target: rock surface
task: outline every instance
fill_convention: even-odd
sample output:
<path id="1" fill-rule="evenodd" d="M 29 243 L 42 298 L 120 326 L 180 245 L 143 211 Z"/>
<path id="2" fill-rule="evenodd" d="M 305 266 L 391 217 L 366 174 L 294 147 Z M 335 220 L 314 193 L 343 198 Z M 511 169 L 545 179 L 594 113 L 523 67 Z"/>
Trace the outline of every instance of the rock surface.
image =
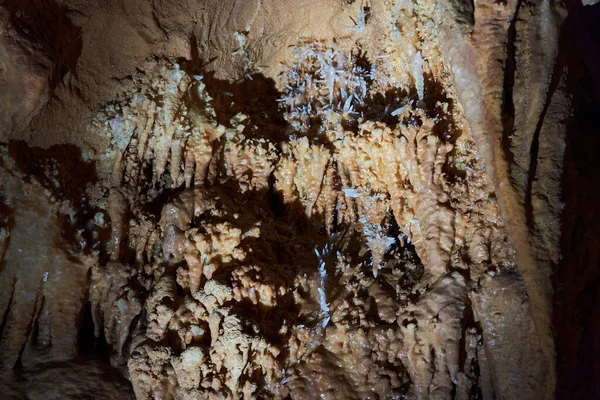
<path id="1" fill-rule="evenodd" d="M 570 195 L 596 179 L 586 174 L 599 158 L 580 151 L 573 141 L 595 144 L 589 119 L 598 99 L 598 82 L 589 75 L 598 62 L 598 32 L 590 25 L 597 7 L 564 2 L 374 1 L 206 1 L 116 1 L 55 0 L 45 3 L 7 0 L 0 4 L 0 280 L 0 381 L 12 398 L 162 398 L 455 398 L 514 399 L 567 398 L 587 360 L 576 354 L 593 345 L 594 316 L 577 328 L 578 320 L 600 291 L 583 288 L 595 279 L 593 195 L 575 198 Z M 575 395 L 588 398 L 599 389 L 586 383 Z M 580 251 L 576 237 L 591 247 Z"/>

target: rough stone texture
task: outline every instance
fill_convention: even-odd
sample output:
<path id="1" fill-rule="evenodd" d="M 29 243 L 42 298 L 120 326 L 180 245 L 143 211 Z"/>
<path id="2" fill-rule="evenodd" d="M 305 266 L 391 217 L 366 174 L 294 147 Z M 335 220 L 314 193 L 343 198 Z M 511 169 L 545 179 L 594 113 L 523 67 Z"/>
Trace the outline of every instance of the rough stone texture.
<path id="1" fill-rule="evenodd" d="M 551 366 L 555 357 L 551 326 L 552 296 L 550 276 L 558 261 L 558 240 L 560 233 L 562 155 L 566 133 L 564 124 L 551 124 L 552 120 L 564 121 L 570 108 L 566 95 L 554 95 L 563 73 L 561 63 L 557 63 L 560 27 L 566 13 L 562 4 L 545 2 L 538 3 L 509 2 L 505 4 L 488 3 L 476 9 L 475 18 L 478 23 L 474 28 L 470 38 L 463 37 L 457 30 L 444 32 L 445 39 L 441 41 L 442 51 L 453 65 L 457 91 L 490 175 L 494 181 L 503 215 L 512 222 L 508 225 L 511 238 L 516 247 L 518 262 L 532 306 L 532 316 L 546 362 Z M 550 372 L 546 387 L 551 388 L 555 379 Z M 457 41 L 465 44 L 457 46 Z M 540 186 L 545 188 L 541 194 Z"/>

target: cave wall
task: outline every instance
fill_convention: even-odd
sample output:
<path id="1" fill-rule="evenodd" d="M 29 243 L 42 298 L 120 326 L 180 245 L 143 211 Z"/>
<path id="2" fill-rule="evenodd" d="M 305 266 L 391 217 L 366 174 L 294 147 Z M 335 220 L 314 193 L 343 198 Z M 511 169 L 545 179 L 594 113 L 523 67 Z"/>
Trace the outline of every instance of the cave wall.
<path id="1" fill-rule="evenodd" d="M 534 381 L 544 381 L 546 399 L 552 396 L 557 378 L 559 397 L 575 393 L 582 398 L 598 393 L 591 383 L 597 367 L 587 355 L 596 348 L 597 317 L 592 311 L 598 299 L 596 236 L 598 222 L 594 212 L 596 180 L 593 171 L 599 159 L 591 150 L 598 147 L 593 117 L 598 108 L 598 82 L 593 73 L 598 65 L 598 31 L 592 24 L 599 6 L 584 6 L 579 3 L 514 1 L 471 4 L 437 1 L 433 16 L 440 26 L 437 36 L 442 55 L 452 67 L 454 85 L 474 138 L 493 183 L 512 243 L 516 247 L 519 271 L 523 277 L 544 362 L 557 367 L 558 378 L 552 373 Z M 324 9 L 306 1 L 296 6 L 276 7 L 273 2 L 204 2 L 200 8 L 189 2 L 128 2 L 54 1 L 43 4 L 30 0 L 3 2 L 0 7 L 0 124 L 0 142 L 19 141 L 44 148 L 67 144 L 100 151 L 108 145 L 106 139 L 86 136 L 81 132 L 97 108 L 115 98 L 120 88 L 143 64 L 154 58 L 203 59 L 203 67 L 218 79 L 234 79 L 244 72 L 244 66 L 228 61 L 238 45 L 226 32 L 250 30 L 247 53 L 258 66 L 284 58 L 283 49 L 304 34 L 328 40 L 340 33 L 328 27 L 352 14 L 344 2 L 334 2 Z M 266 72 L 273 75 L 279 72 L 275 69 Z"/>

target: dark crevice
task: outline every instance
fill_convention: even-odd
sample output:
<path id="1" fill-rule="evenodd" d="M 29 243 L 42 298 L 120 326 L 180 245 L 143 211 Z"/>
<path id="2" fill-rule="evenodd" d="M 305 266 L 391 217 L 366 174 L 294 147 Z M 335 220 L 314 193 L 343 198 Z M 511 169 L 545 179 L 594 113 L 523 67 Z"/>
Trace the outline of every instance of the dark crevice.
<path id="1" fill-rule="evenodd" d="M 538 120 L 531 144 L 530 151 L 530 164 L 527 183 L 525 202 L 525 211 L 530 230 L 535 228 L 533 218 L 533 208 L 532 199 L 533 185 L 536 179 L 536 175 L 538 162 L 539 146 L 539 139 L 541 131 L 543 127 L 546 116 L 554 95 L 559 86 L 564 73 L 564 57 L 562 49 L 567 43 L 561 43 L 559 53 L 557 57 L 548 91 L 546 97 L 543 109 Z"/>
<path id="2" fill-rule="evenodd" d="M 513 94 L 517 64 L 516 61 L 516 25 L 522 1 L 518 1 L 515 9 L 514 14 L 509 26 L 508 32 L 505 67 L 503 89 L 502 116 L 503 133 L 501 142 L 505 157 L 509 166 L 514 164 L 514 157 L 511 150 L 511 138 L 514 132 L 515 109 L 514 105 Z M 511 180 L 512 180 L 512 174 L 508 173 Z"/>
<path id="3" fill-rule="evenodd" d="M 269 187 L 268 194 L 269 208 L 271 213 L 276 217 L 281 217 L 285 215 L 285 206 L 282 195 L 276 191 L 275 186 L 275 178 L 274 174 L 270 174 L 269 179 Z"/>
<path id="4" fill-rule="evenodd" d="M 473 325 L 474 321 L 474 317 L 472 308 L 470 300 L 467 295 L 465 300 L 464 307 L 462 315 L 462 330 L 461 335 L 459 341 L 459 356 L 458 367 L 459 371 L 464 373 L 467 372 L 465 368 L 465 364 L 467 356 L 466 344 L 466 338 L 468 329 Z"/>
<path id="5" fill-rule="evenodd" d="M 100 337 L 95 337 L 95 327 L 93 319 L 91 302 L 86 302 L 82 317 L 82 321 L 78 337 L 78 344 L 79 354 L 84 355 L 92 355 L 102 359 L 108 361 L 107 353 L 108 355 L 109 347 L 103 335 L 104 330 L 100 329 Z"/>
<path id="6" fill-rule="evenodd" d="M 38 309 L 38 303 L 40 303 L 40 289 L 36 294 L 35 298 L 34 307 L 31 317 L 26 329 L 23 341 L 18 357 L 16 364 L 13 368 L 18 377 L 24 373 L 24 368 L 22 363 L 23 355 L 28 344 L 28 342 L 34 330 L 35 324 L 39 316 L 39 312 L 41 308 L 41 303 Z"/>
<path id="7" fill-rule="evenodd" d="M 459 362 L 458 366 L 460 371 L 464 373 L 473 383 L 470 389 L 470 398 L 475 399 L 480 398 L 481 394 L 480 379 L 481 374 L 479 364 L 477 357 L 472 360 L 470 365 L 466 364 L 467 356 L 467 343 L 466 339 L 468 334 L 474 334 L 478 336 L 482 335 L 482 328 L 480 322 L 476 320 L 472 303 L 468 295 L 465 300 L 462 318 L 462 331 L 459 343 Z"/>
<path id="8" fill-rule="evenodd" d="M 33 327 L 31 334 L 31 343 L 32 347 L 37 348 L 43 348 L 51 345 L 51 335 L 47 338 L 48 342 L 44 343 L 40 343 L 40 319 L 44 310 L 46 301 L 46 297 L 42 295 L 40 306 L 35 315 Z"/>
<path id="9" fill-rule="evenodd" d="M 11 290 L 8 304 L 7 305 L 6 309 L 4 312 L 2 320 L 0 324 L 0 340 L 2 340 L 4 330 L 8 322 L 8 316 L 12 305 L 14 300 L 16 287 L 16 278 L 11 286 Z"/>

